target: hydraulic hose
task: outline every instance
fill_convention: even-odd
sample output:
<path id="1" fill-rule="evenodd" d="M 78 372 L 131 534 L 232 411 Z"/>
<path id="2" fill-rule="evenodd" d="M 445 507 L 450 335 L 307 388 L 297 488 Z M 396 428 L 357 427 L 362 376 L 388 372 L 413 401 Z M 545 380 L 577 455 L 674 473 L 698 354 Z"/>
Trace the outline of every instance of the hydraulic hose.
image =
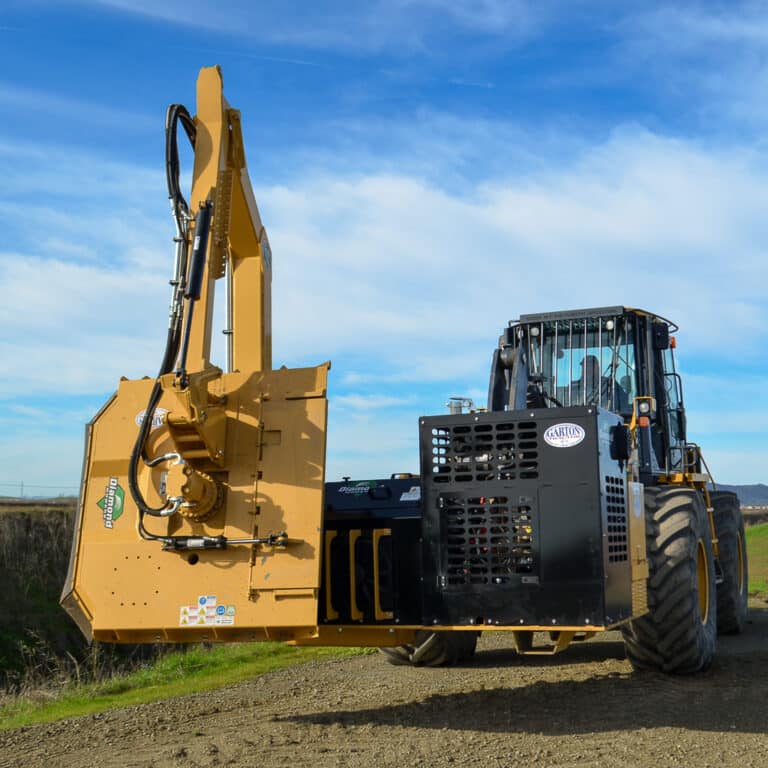
<path id="1" fill-rule="evenodd" d="M 162 394 L 162 388 L 159 380 L 161 376 L 171 371 L 178 351 L 179 341 L 179 333 L 169 328 L 164 357 L 148 401 L 137 438 L 134 444 L 129 463 L 128 482 L 131 495 L 139 510 L 140 518 L 145 514 L 160 516 L 165 505 L 158 508 L 153 508 L 148 506 L 138 486 L 138 463 L 142 456 L 151 427 L 155 410 Z"/>
<path id="2" fill-rule="evenodd" d="M 187 109 L 181 104 L 171 104 L 166 112 L 165 133 L 165 159 L 168 193 L 172 214 L 175 221 L 177 250 L 174 277 L 171 281 L 173 288 L 168 332 L 164 354 L 156 380 L 151 392 L 140 428 L 129 460 L 128 482 L 130 493 L 139 511 L 139 530 L 142 537 L 170 543 L 170 538 L 149 534 L 143 526 L 143 515 L 162 516 L 166 506 L 149 507 L 138 485 L 138 465 L 143 456 L 156 408 L 162 395 L 160 377 L 172 371 L 178 355 L 181 341 L 181 311 L 186 282 L 187 260 L 187 239 L 190 217 L 188 204 L 180 189 L 180 167 L 178 145 L 178 124 L 181 124 L 193 148 L 196 140 L 196 127 Z"/>
<path id="3" fill-rule="evenodd" d="M 182 104 L 171 104 L 167 110 L 166 115 L 165 138 L 166 174 L 169 197 L 174 216 L 189 216 L 189 208 L 180 188 L 180 165 L 178 147 L 178 123 L 180 122 L 193 148 L 196 141 L 196 128 L 194 122 L 187 109 Z"/>

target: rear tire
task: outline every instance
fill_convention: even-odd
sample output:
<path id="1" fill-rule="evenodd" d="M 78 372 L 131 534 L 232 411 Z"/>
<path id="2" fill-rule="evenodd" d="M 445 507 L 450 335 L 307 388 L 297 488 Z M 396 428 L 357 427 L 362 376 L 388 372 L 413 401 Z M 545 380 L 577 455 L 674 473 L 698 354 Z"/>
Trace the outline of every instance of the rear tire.
<path id="1" fill-rule="evenodd" d="M 743 631 L 747 616 L 748 590 L 748 577 L 747 554 L 743 520 L 738 497 L 733 492 L 717 491 L 710 494 L 713 511 L 715 534 L 718 540 L 719 561 L 722 570 L 723 580 L 717 587 L 717 628 L 719 634 L 737 634 Z"/>
<path id="2" fill-rule="evenodd" d="M 433 631 L 423 630 L 417 632 L 414 643 L 395 647 L 385 647 L 379 648 L 391 664 L 431 667 L 448 666 L 464 662 L 473 656 L 475 651 L 479 632 L 469 631 Z"/>
<path id="3" fill-rule="evenodd" d="M 711 663 L 715 652 L 717 628 L 717 604 L 712 540 L 707 511 L 701 495 L 692 488 L 670 487 L 649 487 L 645 489 L 646 534 L 649 566 L 648 593 L 649 613 L 628 623 L 622 629 L 627 657 L 636 670 L 657 670 L 678 674 L 690 674 L 705 670 Z"/>

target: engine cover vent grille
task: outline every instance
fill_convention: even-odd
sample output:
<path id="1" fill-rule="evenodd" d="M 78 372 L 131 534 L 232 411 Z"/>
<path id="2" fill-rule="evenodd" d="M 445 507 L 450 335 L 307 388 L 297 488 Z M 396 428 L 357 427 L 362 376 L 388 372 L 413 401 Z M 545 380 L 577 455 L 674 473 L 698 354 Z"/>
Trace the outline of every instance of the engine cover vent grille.
<path id="1" fill-rule="evenodd" d="M 434 483 L 471 483 L 498 480 L 535 479 L 539 477 L 539 438 L 536 422 L 512 422 L 492 423 L 481 423 L 434 427 L 431 431 L 431 444 L 432 450 L 431 473 Z"/>
<path id="2" fill-rule="evenodd" d="M 507 497 L 489 498 L 446 493 L 438 495 L 437 502 L 442 523 L 445 564 L 444 576 L 447 588 L 469 585 L 503 585 L 509 583 L 512 576 L 532 573 L 534 569 L 534 542 L 532 512 L 529 506 L 510 503 Z"/>
<path id="3" fill-rule="evenodd" d="M 624 562 L 628 560 L 628 523 L 624 484 L 623 478 L 606 475 L 604 492 L 605 492 L 607 515 L 608 556 L 609 562 Z"/>

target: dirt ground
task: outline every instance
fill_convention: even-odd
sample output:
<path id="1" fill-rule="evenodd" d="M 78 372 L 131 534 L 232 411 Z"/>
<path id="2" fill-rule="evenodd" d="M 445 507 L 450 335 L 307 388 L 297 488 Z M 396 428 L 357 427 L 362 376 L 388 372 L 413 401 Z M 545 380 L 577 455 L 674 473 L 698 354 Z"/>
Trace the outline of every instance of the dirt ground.
<path id="1" fill-rule="evenodd" d="M 258 766 L 262 768 L 313 766 L 408 766 L 586 766 L 646 768 L 668 766 L 763 768 L 768 764 L 768 602 L 754 603 L 746 632 L 738 637 L 720 637 L 717 660 L 708 672 L 688 679 L 632 672 L 616 633 L 575 646 L 556 658 L 519 658 L 511 649 L 511 639 L 502 634 L 484 635 L 471 666 L 443 669 L 415 669 L 389 666 L 380 654 L 291 668 L 225 689 L 112 712 L 0 733 L 0 767 L 196 768 L 200 766 Z"/>

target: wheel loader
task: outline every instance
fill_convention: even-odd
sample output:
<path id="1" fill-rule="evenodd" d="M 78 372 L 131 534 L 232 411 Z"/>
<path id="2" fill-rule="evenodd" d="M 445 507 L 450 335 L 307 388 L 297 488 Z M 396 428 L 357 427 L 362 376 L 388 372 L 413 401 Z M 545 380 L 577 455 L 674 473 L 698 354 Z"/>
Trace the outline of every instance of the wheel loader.
<path id="1" fill-rule="evenodd" d="M 458 401 L 448 414 L 419 418 L 420 474 L 325 483 L 328 363 L 301 369 L 271 367 L 271 249 L 249 181 L 239 114 L 225 99 L 218 67 L 199 72 L 195 117 L 179 104 L 169 107 L 166 119 L 166 171 L 176 233 L 167 344 L 156 376 L 123 381 L 87 427 L 81 493 L 63 605 L 88 637 L 107 643 L 275 640 L 300 645 L 380 646 L 393 662 L 426 666 L 459 662 L 472 655 L 480 632 L 509 632 L 519 654 L 551 654 L 598 633 L 620 629 L 633 667 L 694 674 L 711 664 L 718 632 L 737 633 L 744 626 L 747 600 L 747 565 L 742 518 L 736 495 L 716 490 L 698 446 L 687 440 L 681 381 L 674 361 L 675 323 L 648 311 L 620 306 L 524 315 L 506 325 L 492 356 L 487 408 L 466 408 Z M 226 370 L 210 363 L 215 287 L 223 286 L 226 309 Z M 178 135 L 192 143 L 194 162 L 189 203 L 180 184 Z"/>

